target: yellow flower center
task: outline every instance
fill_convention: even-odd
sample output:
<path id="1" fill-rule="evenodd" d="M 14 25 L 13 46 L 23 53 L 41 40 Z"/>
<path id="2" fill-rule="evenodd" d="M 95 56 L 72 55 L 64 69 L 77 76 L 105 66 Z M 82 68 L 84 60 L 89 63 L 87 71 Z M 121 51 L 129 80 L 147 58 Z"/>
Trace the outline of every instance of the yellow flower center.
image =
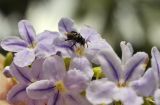
<path id="1" fill-rule="evenodd" d="M 63 82 L 64 81 L 57 81 L 56 84 L 56 89 L 59 91 L 63 92 L 67 92 L 67 90 Z"/>
<path id="2" fill-rule="evenodd" d="M 123 80 L 120 80 L 117 85 L 119 88 L 127 87 L 128 85 L 128 83 Z"/>
<path id="3" fill-rule="evenodd" d="M 98 79 L 105 77 L 105 75 L 102 71 L 102 68 L 100 67 L 95 67 L 93 68 L 94 76 L 97 80 Z"/>
<path id="4" fill-rule="evenodd" d="M 31 49 L 32 49 L 36 47 L 37 43 L 34 42 L 27 47 Z"/>
<path id="5" fill-rule="evenodd" d="M 116 85 L 120 88 L 121 88 L 128 86 L 124 83 L 119 83 Z"/>
<path id="6" fill-rule="evenodd" d="M 81 56 L 83 56 L 85 52 L 85 48 L 82 46 L 78 46 L 75 51 L 76 55 Z"/>

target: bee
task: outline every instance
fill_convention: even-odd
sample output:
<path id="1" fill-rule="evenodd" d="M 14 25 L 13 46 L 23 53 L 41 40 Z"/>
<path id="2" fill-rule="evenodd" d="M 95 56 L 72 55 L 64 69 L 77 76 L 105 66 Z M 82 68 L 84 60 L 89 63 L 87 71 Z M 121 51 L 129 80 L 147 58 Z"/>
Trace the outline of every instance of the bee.
<path id="1" fill-rule="evenodd" d="M 76 46 L 77 43 L 84 47 L 86 43 L 86 40 L 82 37 L 80 33 L 75 32 L 77 31 L 72 31 L 67 33 L 66 32 L 67 39 L 64 41 L 71 41 L 74 43 L 70 46 L 72 47 Z"/>

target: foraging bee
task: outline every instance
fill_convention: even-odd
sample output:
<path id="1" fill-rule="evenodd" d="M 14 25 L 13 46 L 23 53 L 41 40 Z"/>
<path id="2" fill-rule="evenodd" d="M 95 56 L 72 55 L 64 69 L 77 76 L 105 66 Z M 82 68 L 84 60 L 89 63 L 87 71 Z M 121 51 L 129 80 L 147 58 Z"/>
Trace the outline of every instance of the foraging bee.
<path id="1" fill-rule="evenodd" d="M 72 41 L 73 43 L 74 44 L 70 47 L 73 47 L 78 43 L 83 46 L 85 46 L 86 42 L 86 40 L 80 35 L 81 34 L 76 32 L 76 31 L 73 31 L 66 33 L 67 39 L 64 41 Z"/>

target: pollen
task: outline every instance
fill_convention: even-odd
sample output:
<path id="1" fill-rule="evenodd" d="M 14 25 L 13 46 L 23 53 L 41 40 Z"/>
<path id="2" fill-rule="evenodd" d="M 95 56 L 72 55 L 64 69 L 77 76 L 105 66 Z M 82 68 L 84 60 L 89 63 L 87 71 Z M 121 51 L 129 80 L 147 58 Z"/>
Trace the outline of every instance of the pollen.
<path id="1" fill-rule="evenodd" d="M 61 92 L 66 92 L 67 90 L 63 82 L 64 81 L 57 81 L 56 84 L 56 89 Z"/>
<path id="2" fill-rule="evenodd" d="M 34 42 L 27 47 L 31 49 L 36 47 L 37 43 Z"/>
<path id="3" fill-rule="evenodd" d="M 143 65 L 144 68 L 146 68 L 149 60 L 148 57 L 145 61 L 145 63 Z"/>
<path id="4" fill-rule="evenodd" d="M 120 80 L 117 85 L 119 88 L 127 87 L 128 86 L 127 82 L 123 81 L 125 80 Z"/>
<path id="5" fill-rule="evenodd" d="M 126 84 L 124 83 L 118 83 L 118 87 L 121 88 L 126 87 Z"/>
<path id="6" fill-rule="evenodd" d="M 76 55 L 81 56 L 85 55 L 84 54 L 85 48 L 82 46 L 78 46 L 75 51 Z"/>

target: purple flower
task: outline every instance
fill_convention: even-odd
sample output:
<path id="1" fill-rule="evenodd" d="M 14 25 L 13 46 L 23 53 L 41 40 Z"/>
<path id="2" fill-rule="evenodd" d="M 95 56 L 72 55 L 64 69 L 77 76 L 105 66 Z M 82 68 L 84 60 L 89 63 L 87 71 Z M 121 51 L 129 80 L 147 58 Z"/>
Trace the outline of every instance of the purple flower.
<path id="1" fill-rule="evenodd" d="M 48 104 L 46 105 L 90 105 L 88 101 L 83 97 L 79 94 L 83 91 L 84 91 L 87 85 L 88 81 L 88 79 L 84 73 L 79 70 L 77 70 L 77 68 L 79 69 L 79 65 L 72 65 L 73 68 L 66 72 L 63 59 L 62 58 L 62 57 L 56 55 L 51 57 L 50 57 L 45 60 L 43 66 L 43 70 L 45 73 L 45 77 L 49 79 L 47 80 L 41 80 L 31 84 L 27 89 L 27 92 L 30 97 L 34 99 L 43 99 L 47 97 L 48 97 Z M 86 68 L 85 66 L 84 68 Z"/>
<path id="2" fill-rule="evenodd" d="M 43 59 L 38 59 L 34 61 L 31 68 L 29 67 L 19 67 L 12 63 L 10 67 L 9 71 L 13 77 L 15 77 L 18 82 L 18 84 L 17 84 L 11 89 L 7 95 L 7 99 L 9 103 L 15 104 L 19 102 L 24 102 L 28 105 L 44 105 L 45 101 L 45 100 L 40 101 L 38 100 L 34 100 L 28 97 L 27 93 L 26 92 L 26 88 L 32 83 L 38 80 L 41 80 L 43 78 L 42 69 L 42 65 L 44 61 Z"/>
<path id="3" fill-rule="evenodd" d="M 8 51 L 15 52 L 16 52 L 14 59 L 14 63 L 20 67 L 28 66 L 29 65 L 34 61 L 36 57 L 44 57 L 47 55 L 44 55 L 49 53 L 51 54 L 55 53 L 53 48 L 48 48 L 51 43 L 52 43 L 54 38 L 58 36 L 58 34 L 57 32 L 53 32 L 45 31 L 40 34 L 41 35 L 36 36 L 35 30 L 34 30 L 32 25 L 26 20 L 21 20 L 18 25 L 19 29 L 20 36 L 21 38 L 16 37 L 10 38 L 9 38 L 2 40 L 1 44 L 2 48 Z"/>
<path id="4" fill-rule="evenodd" d="M 139 96 L 149 96 L 153 95 L 155 88 L 155 80 L 152 69 L 147 70 L 145 74 L 144 75 L 146 65 L 148 59 L 148 55 L 146 53 L 142 52 L 137 52 L 137 53 L 133 55 L 133 51 L 132 47 L 130 43 L 125 44 L 125 42 L 121 42 L 122 54 L 122 60 L 120 60 L 113 50 L 106 49 L 101 51 L 94 60 L 98 60 L 102 68 L 104 73 L 105 73 L 107 78 L 102 79 L 100 80 L 96 80 L 90 83 L 90 84 L 86 91 L 86 95 L 89 101 L 93 103 L 94 104 L 101 104 L 103 103 L 108 104 L 112 102 L 114 100 L 118 101 L 119 100 L 125 105 L 140 105 L 143 103 L 143 99 Z"/>
<path id="5" fill-rule="evenodd" d="M 151 52 L 152 56 L 151 63 L 152 61 L 152 68 L 154 72 L 154 74 L 156 78 L 156 90 L 154 94 L 154 98 L 156 105 L 160 105 L 160 100 L 159 102 L 160 98 L 160 87 L 159 89 L 160 85 L 160 54 L 159 50 L 155 47 L 153 47 Z"/>
<path id="6" fill-rule="evenodd" d="M 59 31 L 61 34 L 61 36 L 57 39 L 54 42 L 55 45 L 57 45 L 59 50 L 66 56 L 83 56 L 85 54 L 89 60 L 93 60 L 92 59 L 97 52 L 102 49 L 107 48 L 112 49 L 108 43 L 103 39 L 102 39 L 100 34 L 98 33 L 92 28 L 88 26 L 84 26 L 80 31 L 80 32 L 77 31 L 74 24 L 73 20 L 72 20 L 68 18 L 63 18 L 58 22 Z M 75 43 L 73 40 L 67 40 L 67 38 L 66 34 L 73 32 L 73 31 L 81 35 L 84 40 L 85 38 L 85 44 L 84 46 L 79 43 Z"/>

